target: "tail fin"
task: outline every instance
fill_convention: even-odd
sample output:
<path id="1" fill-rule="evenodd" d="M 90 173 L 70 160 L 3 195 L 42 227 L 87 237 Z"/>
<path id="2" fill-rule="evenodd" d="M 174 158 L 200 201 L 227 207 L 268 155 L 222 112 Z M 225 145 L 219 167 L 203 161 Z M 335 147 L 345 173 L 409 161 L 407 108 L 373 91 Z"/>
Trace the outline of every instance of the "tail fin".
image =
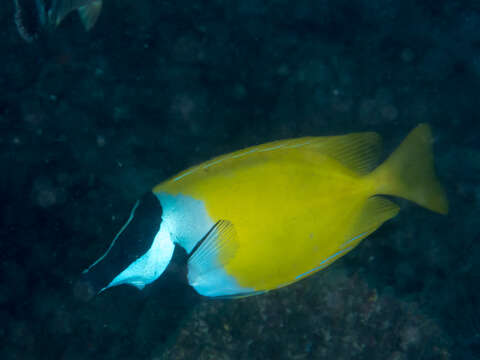
<path id="1" fill-rule="evenodd" d="M 396 150 L 390 156 L 387 160 L 371 173 L 378 185 L 378 193 L 382 194 L 398 196 L 414 202 L 426 208 L 445 215 L 448 211 L 448 202 L 443 187 L 436 178 L 433 161 L 432 140 L 431 130 L 429 124 L 420 124 L 412 131 Z"/>

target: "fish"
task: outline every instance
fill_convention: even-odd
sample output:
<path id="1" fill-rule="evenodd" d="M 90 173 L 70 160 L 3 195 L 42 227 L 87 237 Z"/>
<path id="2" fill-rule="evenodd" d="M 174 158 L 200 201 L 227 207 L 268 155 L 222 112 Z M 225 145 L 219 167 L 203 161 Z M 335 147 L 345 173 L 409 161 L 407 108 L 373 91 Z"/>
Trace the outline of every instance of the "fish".
<path id="1" fill-rule="evenodd" d="M 15 9 L 14 18 L 17 29 L 19 34 L 26 42 L 30 43 L 36 40 L 47 30 L 51 30 L 59 26 L 64 19 L 72 12 L 77 11 L 84 27 L 87 31 L 91 30 L 97 21 L 102 10 L 103 0 L 53 0 L 49 3 L 44 0 L 13 0 Z"/>
<path id="2" fill-rule="evenodd" d="M 103 0 L 54 0 L 51 7 L 48 11 L 48 16 L 49 22 L 55 26 L 58 26 L 64 19 L 68 15 L 73 11 L 77 11 L 80 17 L 82 23 L 86 31 L 91 30 L 97 21 L 101 11 L 102 10 Z"/>
<path id="3" fill-rule="evenodd" d="M 171 262 L 175 251 L 183 251 L 186 281 L 199 295 L 212 298 L 238 298 L 262 294 L 297 282 L 325 269 L 351 251 L 384 223 L 396 216 L 400 208 L 391 198 L 396 197 L 406 199 L 438 214 L 447 214 L 449 206 L 445 191 L 435 173 L 431 127 L 427 124 L 421 124 L 414 128 L 393 153 L 378 166 L 381 149 L 381 138 L 376 132 L 363 132 L 334 136 L 307 137 L 276 141 L 248 148 L 214 158 L 201 164 L 187 169 L 157 185 L 136 202 L 126 222 L 114 238 L 106 252 L 82 273 L 82 281 L 89 284 L 93 293 L 97 294 L 111 287 L 126 284 L 141 289 L 157 280 L 165 271 Z"/>
<path id="4" fill-rule="evenodd" d="M 18 32 L 22 39 L 29 43 L 37 40 L 42 31 L 47 25 L 47 14 L 44 0 L 13 0 L 15 10 L 14 19 Z"/>

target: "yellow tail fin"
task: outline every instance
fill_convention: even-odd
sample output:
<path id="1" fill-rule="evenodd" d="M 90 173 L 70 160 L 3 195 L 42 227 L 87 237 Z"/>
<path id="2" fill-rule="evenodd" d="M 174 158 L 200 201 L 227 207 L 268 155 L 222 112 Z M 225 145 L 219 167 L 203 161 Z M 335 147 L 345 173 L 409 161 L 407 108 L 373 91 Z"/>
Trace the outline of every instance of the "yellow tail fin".
<path id="1" fill-rule="evenodd" d="M 433 160 L 432 137 L 430 126 L 427 124 L 420 124 L 412 131 L 396 150 L 390 156 L 387 160 L 376 169 L 371 174 L 378 185 L 378 193 L 382 194 L 398 196 L 407 199 L 433 211 L 443 214 L 448 213 L 448 202 L 443 188 L 437 179 L 435 173 Z"/>

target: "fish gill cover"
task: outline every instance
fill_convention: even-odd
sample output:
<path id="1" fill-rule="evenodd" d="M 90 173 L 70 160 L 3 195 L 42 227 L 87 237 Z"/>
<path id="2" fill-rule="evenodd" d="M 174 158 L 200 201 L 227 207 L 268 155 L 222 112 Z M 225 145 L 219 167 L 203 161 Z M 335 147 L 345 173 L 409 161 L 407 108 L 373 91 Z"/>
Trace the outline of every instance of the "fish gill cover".
<path id="1" fill-rule="evenodd" d="M 74 11 L 55 27 L 46 26 L 52 3 L 32 0 L 5 1 L 0 11 L 2 51 L 0 59 L 0 155 L 2 166 L 0 181 L 0 322 L 0 359 L 348 359 L 480 359 L 480 323 L 478 285 L 480 273 L 480 147 L 478 113 L 480 73 L 480 6 L 477 1 L 347 0 L 140 1 L 122 0 L 106 1 L 94 27 L 88 33 Z M 107 249 L 115 233 L 126 222 L 131 207 L 143 192 L 182 169 L 228 151 L 281 138 L 349 133 L 355 131 L 378 131 L 386 140 L 385 154 L 392 150 L 410 129 L 420 122 L 429 122 L 433 129 L 437 169 L 452 206 L 448 217 L 435 216 L 414 205 L 401 201 L 401 213 L 330 269 L 284 289 L 261 296 L 237 300 L 200 300 L 174 280 L 178 271 L 174 262 L 164 278 L 141 292 L 129 287 L 119 287 L 93 298 L 86 287 L 76 286 L 80 272 Z"/>

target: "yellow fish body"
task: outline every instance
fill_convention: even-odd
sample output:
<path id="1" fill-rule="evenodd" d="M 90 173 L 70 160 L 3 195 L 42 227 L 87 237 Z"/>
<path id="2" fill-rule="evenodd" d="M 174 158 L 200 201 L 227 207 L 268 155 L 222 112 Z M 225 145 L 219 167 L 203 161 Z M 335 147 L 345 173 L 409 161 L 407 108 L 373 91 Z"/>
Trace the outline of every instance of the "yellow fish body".
<path id="1" fill-rule="evenodd" d="M 161 209 L 161 226 L 148 252 L 105 287 L 128 283 L 141 287 L 159 277 L 170 260 L 174 244 L 183 247 L 189 255 L 188 266 L 188 281 L 200 294 L 213 297 L 230 296 L 246 296 L 264 292 L 290 284 L 323 269 L 351 250 L 383 223 L 397 214 L 399 209 L 396 204 L 381 195 L 391 195 L 406 198 L 439 213 L 446 213 L 448 205 L 443 189 L 435 177 L 431 145 L 432 141 L 429 125 L 423 124 L 414 129 L 394 153 L 382 164 L 376 168 L 380 152 L 380 136 L 372 132 L 325 137 L 310 137 L 272 142 L 221 156 L 189 169 L 156 186 L 152 191 Z"/>
<path id="2" fill-rule="evenodd" d="M 341 136 L 325 137 L 312 137 L 274 142 L 246 149 L 222 156 L 190 169 L 155 187 L 153 192 L 158 194 L 185 195 L 202 201 L 214 223 L 225 218 L 235 227 L 235 253 L 231 259 L 223 260 L 221 252 L 219 259 L 223 264 L 226 272 L 236 280 L 241 287 L 261 291 L 266 291 L 284 286 L 324 268 L 349 251 L 384 222 L 397 214 L 398 206 L 386 198 L 375 195 L 383 194 L 404 197 L 437 212 L 447 213 L 447 204 L 445 195 L 434 174 L 431 150 L 431 135 L 428 125 L 419 125 L 399 148 L 383 165 L 370 172 L 378 160 L 380 137 L 374 133 L 359 133 Z"/>

